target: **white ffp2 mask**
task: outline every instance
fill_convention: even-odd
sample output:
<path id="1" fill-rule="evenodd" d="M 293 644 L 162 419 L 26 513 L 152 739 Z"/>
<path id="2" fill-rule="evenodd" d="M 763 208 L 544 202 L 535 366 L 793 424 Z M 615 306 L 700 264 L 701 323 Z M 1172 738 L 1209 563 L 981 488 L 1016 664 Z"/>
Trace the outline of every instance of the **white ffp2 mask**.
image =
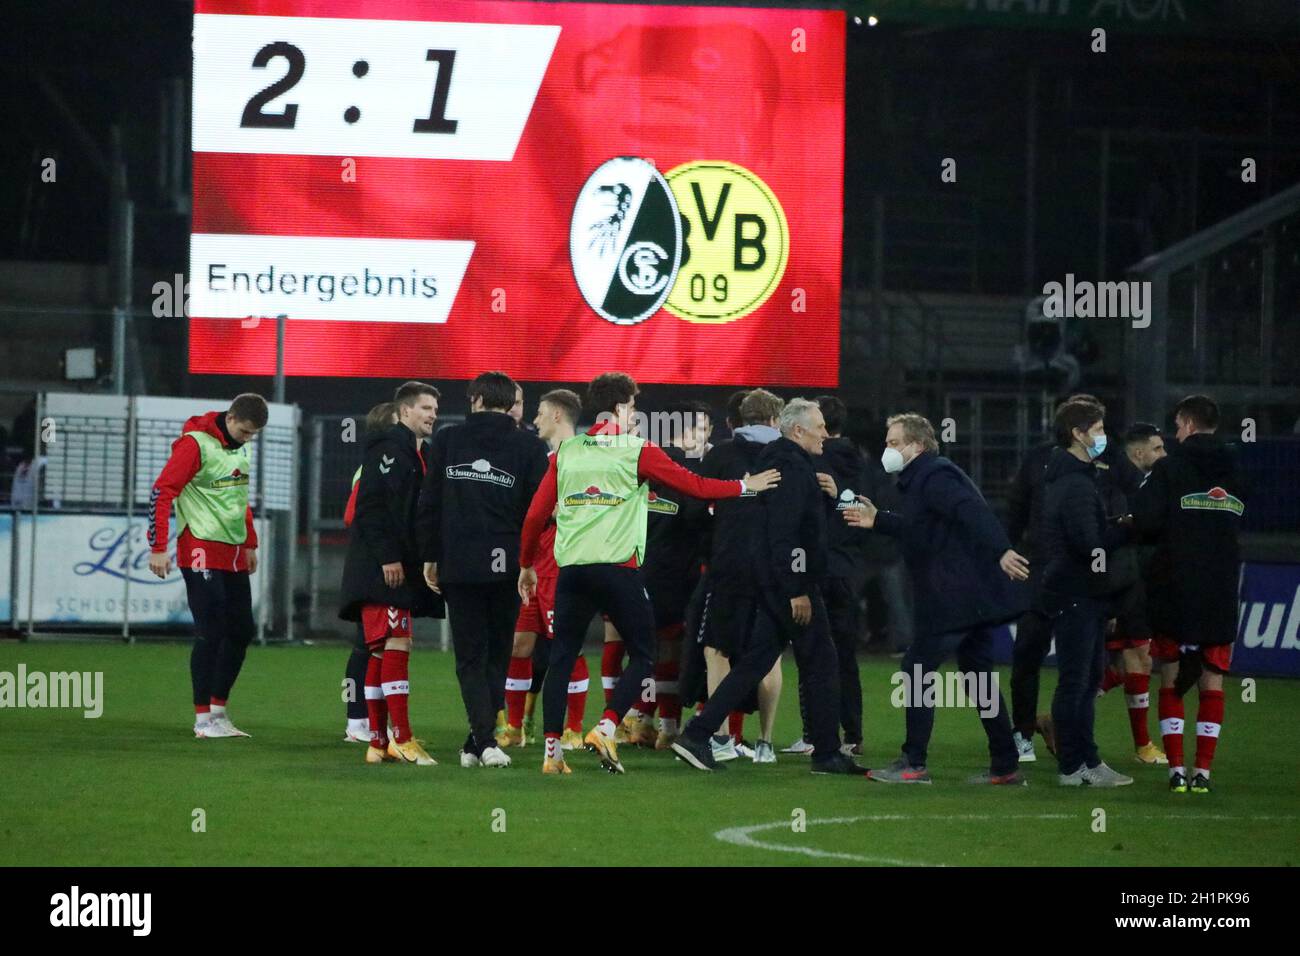
<path id="1" fill-rule="evenodd" d="M 882 466 L 885 472 L 891 474 L 895 474 L 902 471 L 906 463 L 901 453 L 896 449 L 892 447 L 887 447 L 882 454 L 881 459 Z"/>

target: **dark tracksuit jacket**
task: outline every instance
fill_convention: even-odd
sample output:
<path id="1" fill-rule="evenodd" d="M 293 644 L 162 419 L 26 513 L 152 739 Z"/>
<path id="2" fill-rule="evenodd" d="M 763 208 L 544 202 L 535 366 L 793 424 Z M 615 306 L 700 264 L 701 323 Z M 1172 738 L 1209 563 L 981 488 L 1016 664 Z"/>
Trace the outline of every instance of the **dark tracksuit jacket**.
<path id="1" fill-rule="evenodd" d="M 440 429 L 434 436 L 419 503 L 417 531 L 422 561 L 438 563 L 439 584 L 507 582 L 514 585 L 519 573 L 518 554 L 520 533 L 530 502 L 548 467 L 547 447 L 538 437 L 518 428 L 510 416 L 500 411 L 472 412 L 462 424 Z"/>
<path id="2" fill-rule="evenodd" d="M 1237 631 L 1238 595 L 1241 560 L 1239 538 L 1245 495 L 1231 449 L 1213 434 L 1195 434 L 1170 448 L 1168 456 L 1158 461 L 1137 494 L 1134 506 L 1135 530 L 1155 546 L 1149 573 L 1148 606 L 1153 633 L 1184 643 L 1208 646 L 1234 643 Z"/>
<path id="3" fill-rule="evenodd" d="M 547 448 L 539 438 L 518 428 L 514 420 L 503 411 L 472 412 L 462 424 L 442 429 L 434 437 L 418 506 L 416 529 L 421 561 L 437 563 L 439 584 L 446 598 L 458 679 L 471 733 L 465 751 L 479 753 L 494 744 L 495 713 L 504 705 L 504 686 L 519 603 L 517 591 L 519 536 L 531 499 L 547 468 Z"/>
<path id="4" fill-rule="evenodd" d="M 343 573 L 341 619 L 359 621 L 363 604 L 388 605 L 409 610 L 413 616 L 443 617 L 443 603 L 424 583 L 415 530 L 415 521 L 424 465 L 412 431 L 400 423 L 368 436 L 357 494 L 357 504 Z M 395 562 L 402 563 L 406 581 L 397 588 L 389 588 L 384 581 L 382 565 Z"/>
<path id="5" fill-rule="evenodd" d="M 970 478 L 948 459 L 928 450 L 909 463 L 899 475 L 898 487 L 902 497 L 901 511 L 879 511 L 874 529 L 897 538 L 910 574 L 914 597 L 914 614 L 917 636 L 965 631 L 977 626 L 1004 623 L 1017 617 L 1028 605 L 1024 588 L 1008 579 L 997 563 L 1011 542 Z"/>

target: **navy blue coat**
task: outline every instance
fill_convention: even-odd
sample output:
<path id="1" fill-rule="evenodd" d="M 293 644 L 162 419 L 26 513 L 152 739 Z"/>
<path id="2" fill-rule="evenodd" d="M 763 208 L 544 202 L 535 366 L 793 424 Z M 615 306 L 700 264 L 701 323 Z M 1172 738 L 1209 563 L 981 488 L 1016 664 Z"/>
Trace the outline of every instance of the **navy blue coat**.
<path id="1" fill-rule="evenodd" d="M 1028 608 L 1028 594 L 1023 584 L 1011 581 L 999 567 L 999 558 L 1011 546 L 1006 533 L 969 477 L 951 461 L 933 452 L 924 452 L 902 470 L 897 484 L 902 500 L 900 511 L 879 511 L 874 529 L 897 538 L 913 584 L 916 634 L 940 634 L 1007 622 L 1017 618 Z"/>

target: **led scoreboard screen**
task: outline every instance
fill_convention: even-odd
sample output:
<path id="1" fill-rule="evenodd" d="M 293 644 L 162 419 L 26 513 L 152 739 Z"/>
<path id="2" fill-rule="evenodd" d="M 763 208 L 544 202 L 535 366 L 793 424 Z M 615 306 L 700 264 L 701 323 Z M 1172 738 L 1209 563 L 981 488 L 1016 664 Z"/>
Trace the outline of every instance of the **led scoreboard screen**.
<path id="1" fill-rule="evenodd" d="M 198 0 L 194 22 L 193 211 L 189 279 L 191 372 L 269 375 L 275 371 L 276 323 L 259 319 L 285 314 L 285 372 L 296 375 L 468 378 L 495 367 L 525 381 L 578 381 L 617 368 L 645 382 L 835 387 L 838 383 L 844 120 L 844 13 L 837 11 L 433 0 Z"/>

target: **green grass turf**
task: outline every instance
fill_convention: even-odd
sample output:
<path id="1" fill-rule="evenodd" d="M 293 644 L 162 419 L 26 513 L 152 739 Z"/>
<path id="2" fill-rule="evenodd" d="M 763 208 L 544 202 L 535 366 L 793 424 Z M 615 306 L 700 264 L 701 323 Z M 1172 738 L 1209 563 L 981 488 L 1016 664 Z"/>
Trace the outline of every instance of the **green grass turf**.
<path id="1" fill-rule="evenodd" d="M 604 774 L 590 753 L 571 754 L 572 776 L 542 777 L 539 748 L 512 751 L 516 765 L 506 770 L 461 770 L 456 760 L 465 725 L 450 655 L 425 650 L 412 656 L 412 725 L 441 763 L 436 768 L 364 764 L 361 745 L 341 743 L 340 684 L 347 650 L 341 646 L 251 648 L 230 712 L 253 739 L 195 740 L 190 732 L 188 646 L 105 642 L 0 644 L 0 670 L 103 671 L 104 716 L 88 720 L 75 710 L 0 710 L 0 862 L 13 865 L 766 865 L 891 863 L 1061 865 L 1292 865 L 1297 862 L 1296 739 L 1289 731 L 1300 706 L 1300 683 L 1259 680 L 1255 703 L 1242 703 L 1239 678 L 1230 679 L 1224 736 L 1214 768 L 1215 794 L 1172 797 L 1165 788 L 1165 770 L 1135 765 L 1122 697 L 1117 691 L 1099 703 L 1098 738 L 1105 758 L 1138 778 L 1134 786 L 1116 791 L 1060 790 L 1049 758 L 1028 767 L 1028 789 L 972 788 L 962 780 L 985 766 L 984 738 L 972 711 L 939 711 L 930 762 L 936 781 L 932 787 L 892 787 L 859 779 L 810 776 L 806 759 L 782 755 L 775 767 L 735 761 L 724 774 L 699 774 L 665 753 L 625 751 L 626 776 Z M 893 757 L 902 736 L 903 715 L 888 702 L 894 660 L 872 659 L 861 664 L 866 698 L 867 762 L 879 765 Z M 788 662 L 777 747 L 797 734 L 793 665 Z M 737 837 L 789 848 L 794 852 L 723 842 L 717 832 L 763 824 L 773 827 Z M 191 832 L 194 809 L 206 812 L 206 833 Z M 1094 832 L 1094 807 L 1106 810 L 1106 832 Z M 810 824 L 796 833 L 790 823 L 801 809 Z M 496 810 L 505 810 L 505 833 L 492 829 Z M 598 712 L 600 691 L 589 700 L 588 719 Z M 1044 706 L 1055 679 L 1045 671 Z"/>

